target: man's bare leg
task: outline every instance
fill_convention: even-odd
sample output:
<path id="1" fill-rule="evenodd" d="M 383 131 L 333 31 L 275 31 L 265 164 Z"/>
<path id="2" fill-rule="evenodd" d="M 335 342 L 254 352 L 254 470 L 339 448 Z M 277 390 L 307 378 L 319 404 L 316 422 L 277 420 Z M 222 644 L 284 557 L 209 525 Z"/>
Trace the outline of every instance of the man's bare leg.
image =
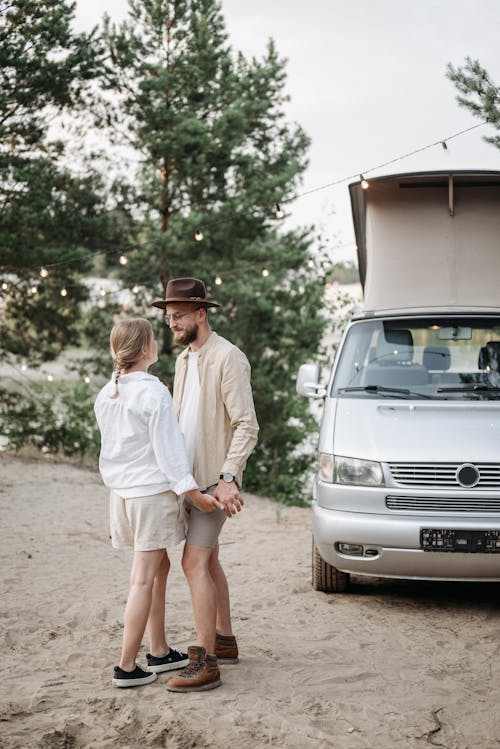
<path id="1" fill-rule="evenodd" d="M 229 589 L 225 574 L 219 559 L 219 544 L 218 542 L 211 552 L 209 563 L 209 571 L 216 587 L 217 603 L 216 631 L 220 634 L 227 635 L 233 635 L 232 630 Z"/>
<path id="2" fill-rule="evenodd" d="M 190 587 L 198 645 L 205 648 L 208 654 L 215 654 L 215 640 L 217 609 L 217 591 L 215 583 L 211 575 L 209 567 L 210 558 L 213 550 L 207 547 L 194 546 L 186 543 L 182 561 L 183 568 Z"/>

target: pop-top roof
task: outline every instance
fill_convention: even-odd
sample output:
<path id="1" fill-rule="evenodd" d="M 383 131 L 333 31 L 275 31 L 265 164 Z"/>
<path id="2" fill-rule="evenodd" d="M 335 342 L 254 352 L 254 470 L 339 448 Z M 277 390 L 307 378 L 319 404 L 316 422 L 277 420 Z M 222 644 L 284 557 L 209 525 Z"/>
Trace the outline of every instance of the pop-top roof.
<path id="1" fill-rule="evenodd" d="M 394 175 L 369 179 L 369 188 L 363 189 L 359 181 L 349 186 L 357 247 L 360 276 L 364 291 L 364 307 L 368 310 L 444 307 L 459 308 L 471 307 L 500 308 L 500 171 L 454 171 Z"/>

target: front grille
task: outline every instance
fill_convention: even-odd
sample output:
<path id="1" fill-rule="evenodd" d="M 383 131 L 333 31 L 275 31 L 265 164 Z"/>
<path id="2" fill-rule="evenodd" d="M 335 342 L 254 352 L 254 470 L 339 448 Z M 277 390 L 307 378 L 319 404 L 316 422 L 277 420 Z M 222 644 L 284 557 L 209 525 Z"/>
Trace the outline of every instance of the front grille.
<path id="1" fill-rule="evenodd" d="M 454 513 L 500 513 L 500 497 L 485 498 L 473 497 L 462 498 L 446 497 L 416 497 L 392 496 L 386 496 L 386 507 L 390 510 L 422 513 L 421 512 L 443 513 L 441 512 Z"/>
<path id="2" fill-rule="evenodd" d="M 457 480 L 456 475 L 457 470 L 463 463 L 389 463 L 388 465 L 393 481 L 402 486 L 436 486 L 456 488 L 463 488 Z M 500 488 L 500 463 L 474 463 L 480 474 L 478 483 L 468 491 L 481 489 Z"/>

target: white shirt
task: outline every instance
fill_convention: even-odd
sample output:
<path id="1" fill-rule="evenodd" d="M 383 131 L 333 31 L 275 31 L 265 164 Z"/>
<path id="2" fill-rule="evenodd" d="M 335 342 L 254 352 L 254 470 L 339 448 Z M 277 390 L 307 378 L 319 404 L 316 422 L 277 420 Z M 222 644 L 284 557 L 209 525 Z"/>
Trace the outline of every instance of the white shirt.
<path id="1" fill-rule="evenodd" d="M 179 418 L 179 424 L 184 437 L 187 455 L 191 471 L 193 470 L 198 414 L 198 408 L 200 392 L 200 385 L 198 367 L 199 352 L 190 352 L 188 355 L 188 361 L 186 377 L 184 385 L 181 408 Z"/>
<path id="2" fill-rule="evenodd" d="M 99 466 L 104 484 L 125 498 L 145 496 L 172 490 L 178 495 L 190 490 L 198 488 L 189 467 L 182 435 L 176 418 L 170 393 L 158 378 L 145 372 L 134 372 L 119 377 L 119 396 L 115 399 L 111 398 L 115 391 L 114 378 L 102 388 L 97 397 L 94 408 L 101 435 L 101 447 Z"/>

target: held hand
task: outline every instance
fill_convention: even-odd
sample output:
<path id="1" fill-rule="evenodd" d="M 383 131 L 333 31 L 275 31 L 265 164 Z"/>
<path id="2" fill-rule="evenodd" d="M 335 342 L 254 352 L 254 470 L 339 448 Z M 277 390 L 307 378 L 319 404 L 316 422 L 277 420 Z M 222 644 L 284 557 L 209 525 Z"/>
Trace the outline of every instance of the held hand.
<path id="1" fill-rule="evenodd" d="M 244 504 L 244 501 L 235 482 L 226 482 L 220 480 L 214 492 L 213 496 L 217 498 L 222 505 L 222 509 L 225 511 L 226 515 L 230 518 L 238 512 L 240 512 Z"/>
<path id="2" fill-rule="evenodd" d="M 225 510 L 224 506 L 218 499 L 211 495 L 199 492 L 197 492 L 195 496 L 190 498 L 198 508 L 204 512 L 210 513 L 215 509 Z"/>

